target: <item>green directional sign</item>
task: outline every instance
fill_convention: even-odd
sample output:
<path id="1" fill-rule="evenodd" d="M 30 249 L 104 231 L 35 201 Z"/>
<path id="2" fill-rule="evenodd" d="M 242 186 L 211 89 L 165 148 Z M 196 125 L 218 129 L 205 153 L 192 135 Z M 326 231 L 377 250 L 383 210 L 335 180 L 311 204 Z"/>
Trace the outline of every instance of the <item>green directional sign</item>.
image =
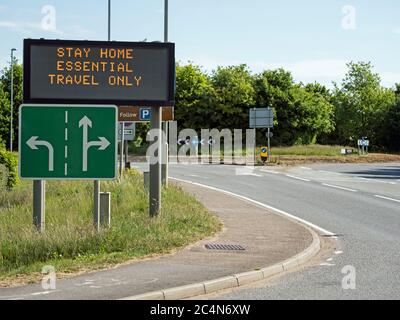
<path id="1" fill-rule="evenodd" d="M 22 105 L 20 109 L 19 142 L 19 167 L 20 177 L 24 179 L 42 180 L 53 179 L 93 179 L 97 180 L 104 179 L 115 179 L 117 171 L 117 106 L 86 106 L 46 105 Z"/>

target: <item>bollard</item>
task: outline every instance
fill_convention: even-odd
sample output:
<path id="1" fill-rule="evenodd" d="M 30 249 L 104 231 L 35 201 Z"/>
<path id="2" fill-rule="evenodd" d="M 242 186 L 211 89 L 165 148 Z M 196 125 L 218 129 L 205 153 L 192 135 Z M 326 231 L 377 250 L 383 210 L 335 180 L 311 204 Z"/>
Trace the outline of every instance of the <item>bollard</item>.
<path id="1" fill-rule="evenodd" d="M 110 228 L 111 224 L 111 193 L 109 192 L 104 192 L 100 193 L 100 224 L 102 228 Z"/>

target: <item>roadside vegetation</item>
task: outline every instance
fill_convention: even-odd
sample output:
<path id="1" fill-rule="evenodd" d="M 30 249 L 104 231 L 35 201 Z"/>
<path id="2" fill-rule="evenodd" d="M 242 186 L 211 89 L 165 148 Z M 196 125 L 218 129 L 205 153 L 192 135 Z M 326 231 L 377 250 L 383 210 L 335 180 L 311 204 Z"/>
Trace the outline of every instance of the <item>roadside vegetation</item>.
<path id="1" fill-rule="evenodd" d="M 172 186 L 162 191 L 163 210 L 161 215 L 154 220 L 148 216 L 148 194 L 143 187 L 142 175 L 134 171 L 129 171 L 122 181 L 106 182 L 102 183 L 102 190 L 112 193 L 112 227 L 99 233 L 94 230 L 92 212 L 93 184 L 89 182 L 47 182 L 46 207 L 46 231 L 42 234 L 38 233 L 32 225 L 32 182 L 23 181 L 11 191 L 2 191 L 0 195 L 0 285 L 6 285 L 11 283 L 33 281 L 40 279 L 42 267 L 46 265 L 54 266 L 58 274 L 92 270 L 105 267 L 133 259 L 168 253 L 175 249 L 180 248 L 217 232 L 220 228 L 220 222 L 192 197 L 182 191 L 179 187 Z"/>

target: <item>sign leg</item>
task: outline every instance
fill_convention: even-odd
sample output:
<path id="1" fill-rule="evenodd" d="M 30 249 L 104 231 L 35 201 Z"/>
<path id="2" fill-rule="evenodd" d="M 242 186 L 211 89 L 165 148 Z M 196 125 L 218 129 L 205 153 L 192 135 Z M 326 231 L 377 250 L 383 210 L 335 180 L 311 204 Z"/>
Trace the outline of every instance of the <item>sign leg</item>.
<path id="1" fill-rule="evenodd" d="M 121 122 L 121 135 L 120 152 L 120 178 L 122 179 L 123 172 L 124 166 L 124 131 L 125 127 L 124 122 Z"/>
<path id="2" fill-rule="evenodd" d="M 97 231 L 100 231 L 100 182 L 99 180 L 95 180 L 94 183 L 94 225 Z"/>
<path id="3" fill-rule="evenodd" d="M 271 155 L 270 140 L 270 127 L 268 127 L 268 156 L 267 161 L 270 162 L 271 160 Z"/>
<path id="4" fill-rule="evenodd" d="M 36 180 L 34 181 L 33 182 L 33 222 L 35 226 L 39 232 L 44 232 L 45 230 L 45 181 L 43 180 Z"/>
<path id="5" fill-rule="evenodd" d="M 163 186 L 167 186 L 168 184 L 168 158 L 169 150 L 167 140 L 168 142 L 168 122 L 163 122 L 162 124 L 164 135 L 165 133 L 165 141 L 163 138 L 162 145 L 163 149 L 162 158 L 162 182 Z"/>
<path id="6" fill-rule="evenodd" d="M 124 153 L 125 155 L 125 168 L 130 168 L 130 165 L 128 163 L 128 141 L 125 141 Z"/>
<path id="7" fill-rule="evenodd" d="M 150 159 L 150 190 L 149 194 L 150 198 L 150 216 L 152 217 L 156 216 L 160 213 L 161 205 L 161 163 L 162 145 L 161 118 L 161 108 L 153 107 L 152 113 L 151 124 L 151 130 L 158 130 L 158 138 L 156 142 L 157 144 L 157 150 L 156 155 L 152 155 L 152 159 Z"/>

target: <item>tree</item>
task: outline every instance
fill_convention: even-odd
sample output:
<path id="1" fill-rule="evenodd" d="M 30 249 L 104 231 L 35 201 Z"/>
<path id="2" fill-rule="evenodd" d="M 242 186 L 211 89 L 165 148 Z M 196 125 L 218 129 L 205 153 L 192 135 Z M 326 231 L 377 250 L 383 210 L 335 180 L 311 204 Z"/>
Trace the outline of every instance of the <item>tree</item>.
<path id="1" fill-rule="evenodd" d="M 212 127 L 220 129 L 226 128 L 235 129 L 243 129 L 248 128 L 248 121 L 249 107 L 254 106 L 255 100 L 254 80 L 248 69 L 248 67 L 244 64 L 238 66 L 220 67 L 213 71 L 211 79 L 212 84 L 215 91 L 216 101 L 212 118 L 208 120 Z"/>
<path id="2" fill-rule="evenodd" d="M 6 141 L 7 146 L 9 146 L 10 123 L 10 110 L 11 102 L 10 104 L 11 90 L 11 67 L 6 67 L 1 71 L 0 80 L 0 135 L 4 141 Z M 18 121 L 19 107 L 22 103 L 23 99 L 23 70 L 22 65 L 18 64 L 17 58 L 13 58 L 15 59 L 13 66 L 14 72 L 14 88 L 13 129 L 14 135 L 13 139 L 14 145 L 17 145 L 18 129 Z"/>
<path id="3" fill-rule="evenodd" d="M 180 129 L 187 128 L 192 128 L 196 130 L 201 130 L 207 123 L 208 125 L 210 119 L 214 117 L 215 111 L 214 107 L 215 103 L 215 93 L 210 80 L 209 76 L 204 73 L 199 67 L 190 63 L 190 64 L 183 66 L 178 64 L 176 67 L 176 83 L 175 106 L 175 118 L 178 123 Z"/>
<path id="4" fill-rule="evenodd" d="M 395 95 L 393 91 L 382 87 L 380 78 L 378 74 L 372 72 L 372 67 L 371 63 L 360 62 L 356 63 L 352 62 L 347 65 L 349 70 L 342 82 L 341 87 L 335 84 L 334 96 L 333 100 L 335 107 L 337 132 L 341 143 L 345 144 L 357 141 L 360 137 L 368 137 L 372 142 L 376 144 L 377 134 L 387 111 L 395 103 Z"/>
<path id="5" fill-rule="evenodd" d="M 316 84 L 310 84 L 306 86 L 294 83 L 291 73 L 282 69 L 272 70 L 268 70 L 256 76 L 255 84 L 256 92 L 256 105 L 262 107 L 270 107 L 275 109 L 276 119 L 276 125 L 274 129 L 274 144 L 285 145 L 302 144 L 315 143 L 318 136 L 323 133 L 328 133 L 333 130 L 333 107 L 330 102 L 330 95 L 328 90 L 323 86 Z"/>

